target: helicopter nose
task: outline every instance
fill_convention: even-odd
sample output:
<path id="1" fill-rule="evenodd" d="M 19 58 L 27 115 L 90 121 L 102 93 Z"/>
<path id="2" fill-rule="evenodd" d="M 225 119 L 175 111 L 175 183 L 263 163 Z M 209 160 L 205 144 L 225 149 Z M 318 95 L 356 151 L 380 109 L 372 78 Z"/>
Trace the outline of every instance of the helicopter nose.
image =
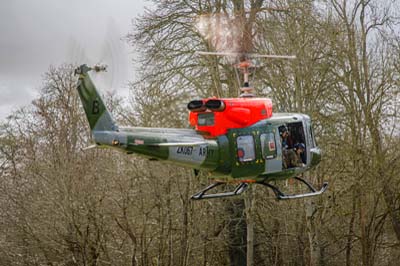
<path id="1" fill-rule="evenodd" d="M 321 149 L 317 147 L 310 149 L 311 155 L 311 167 L 315 167 L 316 166 L 320 163 L 321 159 Z"/>

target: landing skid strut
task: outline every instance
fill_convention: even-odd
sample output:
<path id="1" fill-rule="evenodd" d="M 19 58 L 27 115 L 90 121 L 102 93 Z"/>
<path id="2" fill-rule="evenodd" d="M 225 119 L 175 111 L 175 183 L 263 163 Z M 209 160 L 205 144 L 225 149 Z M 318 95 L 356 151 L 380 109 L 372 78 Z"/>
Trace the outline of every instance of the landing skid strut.
<path id="1" fill-rule="evenodd" d="M 268 183 L 262 183 L 264 182 L 257 183 L 268 187 L 269 188 L 273 191 L 275 195 L 278 200 L 296 199 L 300 198 L 316 196 L 321 194 L 325 192 L 328 186 L 328 182 L 324 182 L 321 189 L 320 190 L 316 190 L 309 182 L 302 178 L 298 177 L 293 177 L 304 184 L 309 188 L 310 192 L 306 193 L 298 194 L 291 194 L 289 195 L 284 193 L 277 187 Z"/>
<path id="2" fill-rule="evenodd" d="M 328 182 L 324 182 L 320 190 L 315 189 L 309 182 L 302 178 L 298 177 L 293 178 L 297 180 L 306 185 L 310 192 L 306 193 L 298 194 L 286 194 L 279 189 L 278 187 L 271 184 L 267 182 L 255 182 L 256 184 L 260 184 L 265 186 L 269 188 L 275 193 L 276 199 L 281 200 L 295 199 L 307 197 L 316 196 L 321 194 L 325 192 L 328 186 Z M 220 193 L 210 194 L 205 194 L 210 190 L 216 187 L 228 183 L 224 182 L 217 182 L 210 185 L 204 189 L 198 192 L 191 197 L 191 199 L 196 200 L 208 199 L 215 198 L 222 198 L 236 196 L 241 194 L 247 190 L 250 185 L 246 182 L 239 183 L 233 191 Z"/>
<path id="3" fill-rule="evenodd" d="M 206 192 L 218 186 L 225 184 L 227 184 L 223 182 L 217 182 L 215 183 L 210 185 L 204 189 L 191 196 L 191 199 L 196 200 L 206 199 L 215 198 L 221 198 L 234 196 L 242 194 L 242 193 L 248 189 L 248 183 L 240 183 L 233 191 L 220 193 L 210 194 L 206 194 Z"/>

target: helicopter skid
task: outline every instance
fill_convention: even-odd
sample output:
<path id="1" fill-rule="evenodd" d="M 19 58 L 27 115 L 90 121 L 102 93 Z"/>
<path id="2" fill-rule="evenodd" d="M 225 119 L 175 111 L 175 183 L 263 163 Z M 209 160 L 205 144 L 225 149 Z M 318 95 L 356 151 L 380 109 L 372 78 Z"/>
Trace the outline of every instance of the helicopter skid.
<path id="1" fill-rule="evenodd" d="M 311 192 L 299 194 L 292 194 L 288 195 L 283 192 L 277 187 L 268 183 L 262 182 L 246 182 L 246 181 L 239 183 L 233 191 L 211 194 L 206 194 L 207 192 L 216 187 L 222 185 L 226 184 L 229 182 L 218 181 L 210 185 L 204 189 L 191 196 L 191 199 L 196 200 L 208 199 L 217 198 L 222 198 L 236 196 L 240 195 L 248 189 L 250 183 L 260 184 L 265 186 L 269 188 L 273 191 L 275 195 L 277 200 L 281 200 L 296 199 L 315 196 L 319 195 L 325 192 L 329 184 L 325 182 L 320 190 L 315 189 L 309 182 L 302 178 L 298 177 L 294 177 L 294 179 L 298 180 L 307 186 L 310 191 Z"/>
<path id="2" fill-rule="evenodd" d="M 328 182 L 324 182 L 321 189 L 319 190 L 315 189 L 309 182 L 302 178 L 298 177 L 293 177 L 304 184 L 309 188 L 310 192 L 306 193 L 298 194 L 292 194 L 288 195 L 283 192 L 277 187 L 268 183 L 260 182 L 257 184 L 261 184 L 268 187 L 269 188 L 273 191 L 277 199 L 280 200 L 296 199 L 315 196 L 319 195 L 325 192 L 328 186 Z"/>
<path id="3" fill-rule="evenodd" d="M 191 196 L 191 199 L 196 200 L 206 199 L 217 198 L 222 198 L 227 197 L 236 196 L 241 194 L 248 189 L 248 183 L 239 183 L 233 191 L 220 193 L 210 194 L 206 194 L 208 191 L 218 186 L 228 183 L 224 182 L 217 182 L 210 185 L 204 189 Z"/>

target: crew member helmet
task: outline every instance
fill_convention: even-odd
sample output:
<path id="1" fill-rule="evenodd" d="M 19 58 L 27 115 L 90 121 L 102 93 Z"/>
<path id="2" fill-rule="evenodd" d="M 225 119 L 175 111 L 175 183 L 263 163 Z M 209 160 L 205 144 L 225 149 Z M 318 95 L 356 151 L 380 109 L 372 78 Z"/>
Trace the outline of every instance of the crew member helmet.
<path id="1" fill-rule="evenodd" d="M 294 145 L 294 147 L 296 150 L 301 149 L 305 150 L 305 145 L 302 143 L 298 143 Z"/>

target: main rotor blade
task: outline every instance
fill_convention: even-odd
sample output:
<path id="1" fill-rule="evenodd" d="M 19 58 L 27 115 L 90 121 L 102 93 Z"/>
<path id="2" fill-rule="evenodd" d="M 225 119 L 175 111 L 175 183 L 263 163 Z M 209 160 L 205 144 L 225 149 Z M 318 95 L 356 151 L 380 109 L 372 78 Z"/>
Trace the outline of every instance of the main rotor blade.
<path id="1" fill-rule="evenodd" d="M 293 55 L 290 56 L 286 55 L 266 55 L 249 53 L 245 53 L 229 52 L 212 52 L 200 51 L 196 51 L 196 54 L 203 55 L 207 55 L 226 56 L 240 56 L 245 55 L 246 57 L 253 58 L 261 58 L 280 59 L 296 59 L 297 57 Z"/>
<path id="2" fill-rule="evenodd" d="M 208 55 L 225 56 L 240 56 L 241 54 L 242 53 L 228 52 L 210 52 L 200 51 L 196 51 L 195 54 L 204 55 Z"/>
<path id="3" fill-rule="evenodd" d="M 249 54 L 249 57 L 258 58 L 262 58 L 279 59 L 295 59 L 298 58 L 294 55 L 289 56 L 283 55 L 270 55 L 254 54 Z"/>

